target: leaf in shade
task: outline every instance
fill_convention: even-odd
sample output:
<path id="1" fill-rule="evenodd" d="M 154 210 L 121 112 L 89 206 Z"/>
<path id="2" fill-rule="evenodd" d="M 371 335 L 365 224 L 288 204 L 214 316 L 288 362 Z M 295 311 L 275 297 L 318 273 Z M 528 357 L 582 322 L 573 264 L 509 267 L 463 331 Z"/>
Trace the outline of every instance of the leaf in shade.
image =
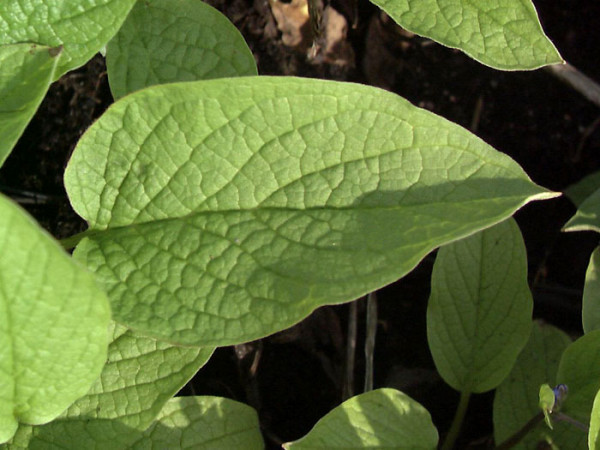
<path id="1" fill-rule="evenodd" d="M 431 293 L 427 311 L 427 329 L 429 346 L 436 366 L 444 380 L 455 389 L 464 392 L 484 392 L 498 386 L 510 372 L 518 355 L 527 342 L 530 334 L 533 304 L 527 281 L 527 268 L 526 251 L 520 231 L 513 218 L 460 241 L 455 242 L 440 249 L 433 268 Z"/>

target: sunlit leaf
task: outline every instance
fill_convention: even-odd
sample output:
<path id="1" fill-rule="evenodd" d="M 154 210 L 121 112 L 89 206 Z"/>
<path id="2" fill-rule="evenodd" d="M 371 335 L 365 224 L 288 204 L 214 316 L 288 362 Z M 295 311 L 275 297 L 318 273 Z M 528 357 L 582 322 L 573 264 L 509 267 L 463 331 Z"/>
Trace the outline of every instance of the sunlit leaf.
<path id="1" fill-rule="evenodd" d="M 533 303 L 527 280 L 526 251 L 519 228 L 511 219 L 470 237 L 443 247 L 438 253 L 433 269 L 431 294 L 427 311 L 427 328 L 429 345 L 436 367 L 445 381 L 457 390 L 464 392 L 482 392 L 495 388 L 508 375 L 519 353 L 526 344 L 530 334 Z"/>
<path id="2" fill-rule="evenodd" d="M 253 56 L 237 28 L 221 13 L 204 2 L 196 0 L 148 0 L 138 2 L 134 7 L 118 33 L 108 44 L 106 54 L 108 74 L 112 93 L 117 98 L 134 91 L 151 85 L 179 81 L 186 81 L 258 74 Z"/>
<path id="3" fill-rule="evenodd" d="M 21 135 L 43 99 L 53 79 L 61 48 L 50 48 L 33 44 L 16 44 L 0 46 L 0 166 L 1 166 Z"/>
<path id="4" fill-rule="evenodd" d="M 432 39 L 448 47 L 460 49 L 477 61 L 496 69 L 513 70 L 534 69 L 545 65 L 563 62 L 556 49 L 543 32 L 534 5 L 529 0 L 370 0 L 393 18 L 399 25 L 412 32 Z"/>
<path id="5" fill-rule="evenodd" d="M 91 274 L 73 262 L 57 243 L 49 236 L 23 211 L 0 194 L 0 443 L 11 439 L 19 424 L 41 424 L 51 421 L 88 390 L 98 376 L 105 361 L 108 343 L 107 334 L 110 312 L 106 296 L 97 286 Z"/>
<path id="6" fill-rule="evenodd" d="M 420 404 L 401 392 L 388 388 L 371 391 L 354 397 L 346 401 L 323 417 L 306 436 L 294 442 L 284 444 L 283 448 L 296 450 L 309 449 L 347 449 L 370 448 L 391 448 L 401 450 L 436 449 L 438 441 L 438 434 L 428 411 Z"/>
<path id="7" fill-rule="evenodd" d="M 144 333 L 184 344 L 224 345 L 251 340 L 293 325 L 321 305 L 349 301 L 391 282 L 410 271 L 431 249 L 503 220 L 528 201 L 554 196 L 531 182 L 518 165 L 465 130 L 390 93 L 371 87 L 318 80 L 270 77 L 245 77 L 153 86 L 118 100 L 82 137 L 67 168 L 64 181 L 73 207 L 91 225 L 86 237 L 78 246 L 74 255 L 95 273 L 110 295 L 116 320 Z"/>
<path id="8" fill-rule="evenodd" d="M 205 449 L 231 449 L 260 450 L 265 449 L 256 412 L 253 408 L 229 399 L 214 397 L 178 397 L 169 400 L 160 413 L 155 423 L 143 433 L 143 437 L 130 446 L 135 450 L 144 450 L 150 448 L 163 448 L 167 449 L 182 448 Z"/>
<path id="9" fill-rule="evenodd" d="M 54 47 L 63 46 L 64 50 L 53 78 L 57 79 L 61 75 L 84 64 L 107 43 L 118 30 L 136 0 L 1 0 L 0 5 L 0 45 L 29 42 Z"/>
<path id="10" fill-rule="evenodd" d="M 56 448 L 68 449 L 91 448 L 129 448 L 131 443 L 141 438 L 141 434 L 155 419 L 165 404 L 209 359 L 213 348 L 180 347 L 139 336 L 123 327 L 113 324 L 111 328 L 113 339 L 109 347 L 108 358 L 101 374 L 87 394 L 78 400 L 56 420 L 47 425 L 20 429 L 11 448 L 42 446 L 50 443 Z"/>

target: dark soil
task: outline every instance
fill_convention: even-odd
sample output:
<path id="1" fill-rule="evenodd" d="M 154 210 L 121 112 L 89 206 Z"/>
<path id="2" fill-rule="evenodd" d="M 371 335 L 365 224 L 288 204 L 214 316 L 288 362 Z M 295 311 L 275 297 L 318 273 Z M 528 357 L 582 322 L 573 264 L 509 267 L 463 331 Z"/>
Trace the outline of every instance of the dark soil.
<path id="1" fill-rule="evenodd" d="M 381 17 L 377 9 L 365 0 L 358 1 L 358 17 L 349 1 L 331 2 L 353 24 L 340 50 L 342 57 L 307 58 L 305 53 L 284 46 L 266 0 L 214 0 L 210 2 L 223 11 L 242 31 L 257 59 L 260 73 L 328 78 L 379 85 L 470 129 L 497 149 L 513 157 L 537 184 L 559 191 L 600 168 L 600 130 L 594 128 L 600 110 L 547 71 L 521 72 L 500 72 L 484 67 L 458 52 L 406 34 Z M 273 448 L 306 434 L 318 419 L 342 401 L 344 395 L 345 351 L 349 305 L 321 308 L 296 327 L 257 342 L 234 348 L 221 348 L 182 392 L 230 397 L 254 406 L 258 410 L 267 445 Z M 103 58 L 99 56 L 55 83 L 19 143 L 0 172 L 0 189 L 24 205 L 49 232 L 60 239 L 86 227 L 70 208 L 62 184 L 63 171 L 70 154 L 82 132 L 111 104 Z M 442 436 L 449 427 L 459 395 L 446 386 L 436 373 L 426 342 L 425 313 L 434 256 L 428 256 L 410 275 L 378 292 L 379 320 L 375 358 L 375 386 L 400 388 L 429 409 Z M 535 316 L 556 325 L 575 336 L 581 333 L 581 297 L 586 265 L 598 239 L 593 233 L 560 233 L 561 228 L 576 209 L 565 197 L 528 205 L 516 215 L 528 249 L 530 280 L 535 302 Z M 597 63 L 597 44 L 600 40 L 600 3 L 594 0 L 535 0 L 545 30 L 566 60 L 594 79 L 600 80 L 600 67 Z M 457 448 L 492 448 L 492 393 L 473 397 Z M 358 302 L 359 333 L 352 392 L 361 393 L 364 369 L 364 299 Z"/>

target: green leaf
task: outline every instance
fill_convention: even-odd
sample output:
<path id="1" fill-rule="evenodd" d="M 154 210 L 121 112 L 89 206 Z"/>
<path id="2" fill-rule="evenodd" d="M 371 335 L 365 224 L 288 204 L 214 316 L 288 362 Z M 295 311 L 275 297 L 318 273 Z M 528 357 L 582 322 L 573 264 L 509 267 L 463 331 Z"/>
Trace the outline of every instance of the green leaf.
<path id="1" fill-rule="evenodd" d="M 495 443 L 499 445 L 518 431 L 539 412 L 539 386 L 544 383 L 548 383 L 552 386 L 556 386 L 556 376 L 561 356 L 571 341 L 567 334 L 555 327 L 536 321 L 533 326 L 529 341 L 519 355 L 515 364 L 509 375 L 496 389 L 493 407 L 494 435 Z M 541 423 L 535 428 L 513 449 L 522 450 L 536 448 L 538 442 L 550 440 L 552 435 L 550 430 Z"/>
<path id="2" fill-rule="evenodd" d="M 286 449 L 349 449 L 367 448 L 422 449 L 437 449 L 438 434 L 428 411 L 421 405 L 403 393 L 392 389 L 386 388 L 372 391 L 354 397 L 346 401 L 321 418 L 309 433 L 299 440 L 282 445 Z"/>
<path id="3" fill-rule="evenodd" d="M 582 319 L 584 332 L 587 333 L 596 329 L 600 329 L 600 282 L 599 278 L 600 260 L 600 248 L 596 248 L 592 253 L 586 273 L 583 295 L 582 306 Z"/>
<path id="4" fill-rule="evenodd" d="M 87 394 L 72 405 L 63 416 L 69 418 L 81 417 L 103 419 L 117 419 L 124 424 L 142 430 L 146 429 L 155 418 L 167 400 L 177 393 L 209 359 L 214 349 L 198 347 L 180 347 L 138 335 L 122 326 L 114 325 L 113 340 L 109 347 L 108 358 L 100 377 Z"/>
<path id="5" fill-rule="evenodd" d="M 282 77 L 245 77 L 153 86 L 116 101 L 82 137 L 65 172 L 65 184 L 73 207 L 91 225 L 86 238 L 78 246 L 74 255 L 94 272 L 109 293 L 116 320 L 142 332 L 181 344 L 226 345 L 256 339 L 293 325 L 320 305 L 347 302 L 394 281 L 412 269 L 431 249 L 503 220 L 528 201 L 555 196 L 532 183 L 515 162 L 494 150 L 467 131 L 386 91 L 354 84 Z"/>
<path id="6" fill-rule="evenodd" d="M 78 400 L 54 422 L 43 426 L 26 428 L 17 435 L 15 447 L 26 445 L 27 447 L 49 443 L 59 448 L 82 448 L 83 444 L 97 446 L 106 445 L 127 447 L 134 441 L 141 438 L 139 433 L 148 428 L 166 403 L 210 358 L 213 349 L 175 346 L 148 338 L 139 336 L 122 326 L 112 324 L 113 340 L 109 347 L 108 358 L 101 374 L 87 394 Z"/>
<path id="7" fill-rule="evenodd" d="M 64 50 L 53 78 L 57 79 L 63 74 L 84 64 L 107 43 L 118 30 L 136 0 L 59 0 L 1 0 L 0 5 L 0 45 L 29 42 L 55 47 L 63 45 Z"/>
<path id="8" fill-rule="evenodd" d="M 126 426 L 115 420 L 93 420 L 85 419 L 72 419 L 66 420 L 58 419 L 44 426 L 20 426 L 12 440 L 6 445 L 0 447 L 7 450 L 76 450 L 87 449 L 103 450 L 107 449 L 114 450 L 125 450 L 130 448 L 132 442 L 140 438 L 142 432 Z"/>
<path id="9" fill-rule="evenodd" d="M 596 190 L 600 189 L 600 171 L 588 175 L 578 182 L 570 186 L 565 191 L 564 193 L 578 208 L 586 198 L 593 194 Z"/>
<path id="10" fill-rule="evenodd" d="M 600 189 L 598 189 L 583 201 L 579 207 L 576 213 L 567 223 L 563 228 L 563 231 L 593 231 L 600 232 Z"/>
<path id="11" fill-rule="evenodd" d="M 520 70 L 535 69 L 549 64 L 564 63 L 554 46 L 543 32 L 535 9 L 530 0 L 371 0 L 400 25 L 406 29 L 422 36 L 428 37 L 448 47 L 460 49 L 474 59 L 490 67 L 503 70 Z"/>
<path id="12" fill-rule="evenodd" d="M 229 399 L 214 397 L 178 397 L 169 400 L 159 415 L 156 422 L 144 433 L 142 438 L 135 442 L 130 448 L 142 450 L 152 448 L 174 449 L 179 448 L 208 449 L 230 449 L 259 450 L 263 449 L 264 445 L 257 415 L 254 409 L 246 405 Z"/>
<path id="13" fill-rule="evenodd" d="M 600 449 L 600 389 L 596 394 L 593 404 L 591 415 L 590 428 L 588 436 L 588 448 L 591 450 L 596 450 Z"/>
<path id="14" fill-rule="evenodd" d="M 51 84 L 58 61 L 61 50 L 60 48 L 50 48 L 33 44 L 17 44 L 0 46 L 0 168 L 36 111 Z"/>
<path id="15" fill-rule="evenodd" d="M 147 86 L 178 81 L 187 81 L 257 74 L 256 64 L 252 54 L 239 31 L 227 18 L 214 8 L 198 0 L 150 0 L 137 2 L 120 30 L 107 46 L 106 61 L 111 90 L 115 99 Z"/>
<path id="16" fill-rule="evenodd" d="M 558 383 L 566 384 L 569 389 L 569 397 L 561 409 L 561 412 L 584 424 L 589 424 L 594 398 L 600 386 L 600 330 L 595 330 L 584 335 L 566 349 L 561 360 L 557 376 Z M 587 435 L 578 429 L 577 438 L 564 439 L 564 448 L 584 448 Z M 573 427 L 568 424 L 563 424 L 569 426 Z"/>
<path id="17" fill-rule="evenodd" d="M 54 240 L 49 236 L 23 211 L 0 194 L 0 443 L 11 439 L 19 423 L 40 424 L 51 421 L 88 390 L 99 374 L 106 357 L 108 341 L 107 334 L 110 312 L 106 296 L 97 286 L 92 275 L 73 262 Z"/>
<path id="18" fill-rule="evenodd" d="M 555 397 L 554 392 L 551 387 L 547 384 L 541 384 L 539 391 L 539 408 L 541 408 L 544 415 L 544 419 L 547 425 L 550 429 L 554 429 L 551 421 L 550 416 L 553 410 L 555 402 Z"/>
<path id="19" fill-rule="evenodd" d="M 484 392 L 498 386 L 511 370 L 518 355 L 527 342 L 530 334 L 533 303 L 527 281 L 526 251 L 519 228 L 511 219 L 461 241 L 453 243 L 440 249 L 433 268 L 431 293 L 427 311 L 427 330 L 429 346 L 436 366 L 444 380 L 455 389 L 464 392 Z"/>

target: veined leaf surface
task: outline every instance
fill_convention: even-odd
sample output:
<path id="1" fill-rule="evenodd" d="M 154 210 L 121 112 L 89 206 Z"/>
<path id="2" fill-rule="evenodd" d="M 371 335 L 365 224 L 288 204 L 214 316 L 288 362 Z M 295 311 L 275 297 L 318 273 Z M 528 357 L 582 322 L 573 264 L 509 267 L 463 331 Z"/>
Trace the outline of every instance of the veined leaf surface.
<path id="1" fill-rule="evenodd" d="M 54 77 L 56 67 L 59 60 L 60 48 L 52 48 L 30 44 L 0 45 L 0 168 L 36 111 L 47 91 Z"/>
<path id="2" fill-rule="evenodd" d="M 0 194 L 0 443 L 10 440 L 20 423 L 41 424 L 51 421 L 88 390 L 99 374 L 106 357 L 108 343 L 107 328 L 111 316 L 106 296 L 98 287 L 92 275 L 72 261 L 57 243 L 50 237 L 23 211 Z"/>
<path id="3" fill-rule="evenodd" d="M 123 326 L 112 324 L 111 329 L 113 339 L 109 347 L 108 358 L 100 376 L 85 396 L 81 397 L 56 420 L 46 425 L 20 428 L 10 448 L 33 448 L 51 443 L 56 448 L 68 449 L 89 448 L 127 448 L 142 437 L 141 432 L 147 429 L 159 414 L 164 406 L 209 359 L 214 349 L 195 347 L 179 347 L 137 335 Z"/>
<path id="4" fill-rule="evenodd" d="M 460 49 L 474 59 L 493 68 L 504 70 L 526 70 L 563 62 L 557 50 L 543 32 L 534 6 L 530 0 L 370 0 L 381 8 L 401 26 L 419 35 L 428 37 L 448 47 Z"/>
<path id="5" fill-rule="evenodd" d="M 391 448 L 401 450 L 431 450 L 437 448 L 438 434 L 428 411 L 420 404 L 402 392 L 393 389 L 385 388 L 358 395 L 346 401 L 323 417 L 306 436 L 296 441 L 282 445 L 286 449 L 348 449 L 371 448 Z"/>
<path id="6" fill-rule="evenodd" d="M 112 94 L 117 98 L 147 86 L 178 81 L 189 81 L 257 74 L 256 62 L 238 29 L 220 12 L 204 2 L 196 0 L 149 0 L 137 2 L 120 30 L 107 46 L 106 57 L 107 68 Z"/>
<path id="7" fill-rule="evenodd" d="M 168 401 L 151 427 L 143 433 L 143 436 L 130 447 L 135 450 L 143 450 L 151 448 L 233 449 L 256 450 L 265 449 L 256 411 L 249 406 L 229 399 L 214 397 L 197 396 L 195 397 L 177 397 Z"/>
<path id="8" fill-rule="evenodd" d="M 528 201 L 555 196 L 532 183 L 518 165 L 465 130 L 390 93 L 372 87 L 318 80 L 270 77 L 243 77 L 156 86 L 139 91 L 116 102 L 82 137 L 65 172 L 65 184 L 74 209 L 91 225 L 87 237 L 78 246 L 74 255 L 96 273 L 111 298 L 116 320 L 143 332 L 175 342 L 202 345 L 226 345 L 255 339 L 293 325 L 321 305 L 349 301 L 396 280 L 410 270 L 432 249 L 503 220 Z"/>
<path id="9" fill-rule="evenodd" d="M 510 371 L 519 353 L 526 344 L 530 334 L 533 304 L 527 281 L 527 268 L 526 251 L 519 228 L 512 218 L 491 228 L 482 231 L 470 237 L 443 247 L 438 252 L 432 273 L 431 292 L 427 312 L 427 332 L 429 345 L 436 367 L 445 381 L 460 392 L 484 392 L 498 386 Z"/>
<path id="10" fill-rule="evenodd" d="M 556 376 L 560 360 L 563 352 L 571 342 L 569 336 L 561 330 L 550 325 L 534 321 L 532 332 L 526 347 L 520 353 L 514 366 L 508 377 L 496 388 L 493 407 L 494 433 L 495 444 L 499 445 L 518 431 L 532 418 L 540 412 L 539 401 L 539 391 L 542 384 L 546 383 L 552 386 L 556 385 Z M 536 448 L 539 441 L 551 440 L 558 434 L 572 435 L 581 431 L 572 428 L 569 424 L 554 422 L 554 430 L 551 430 L 541 421 L 521 442 L 514 447 L 515 450 L 525 450 Z"/>
<path id="11" fill-rule="evenodd" d="M 107 43 L 118 30 L 136 0 L 1 0 L 0 5 L 0 45 L 28 42 L 54 47 L 63 46 L 63 52 L 55 76 L 55 80 L 63 74 L 84 64 Z"/>

